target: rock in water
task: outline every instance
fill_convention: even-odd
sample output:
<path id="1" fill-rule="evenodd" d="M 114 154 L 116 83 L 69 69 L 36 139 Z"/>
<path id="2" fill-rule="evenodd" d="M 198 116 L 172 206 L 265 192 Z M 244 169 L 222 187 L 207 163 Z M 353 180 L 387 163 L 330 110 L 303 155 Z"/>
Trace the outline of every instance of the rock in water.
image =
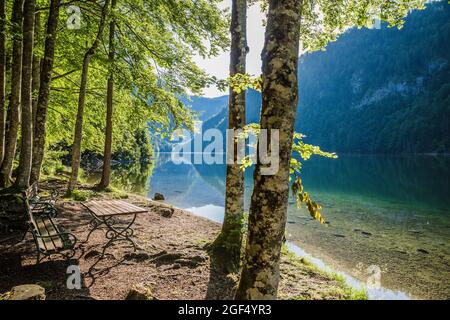
<path id="1" fill-rule="evenodd" d="M 8 300 L 45 300 L 46 296 L 45 295 L 45 289 L 38 285 L 34 285 L 32 284 L 30 285 L 23 285 L 17 286 L 12 288 Z"/>
<path id="2" fill-rule="evenodd" d="M 165 199 L 164 195 L 163 195 L 159 193 L 155 193 L 153 199 L 153 200 L 157 201 L 161 201 L 165 200 Z"/>
<path id="3" fill-rule="evenodd" d="M 126 300 L 157 300 L 153 295 L 150 288 L 149 288 L 142 284 L 136 284 L 138 285 L 134 285 L 132 289 L 131 288 L 125 299 Z"/>

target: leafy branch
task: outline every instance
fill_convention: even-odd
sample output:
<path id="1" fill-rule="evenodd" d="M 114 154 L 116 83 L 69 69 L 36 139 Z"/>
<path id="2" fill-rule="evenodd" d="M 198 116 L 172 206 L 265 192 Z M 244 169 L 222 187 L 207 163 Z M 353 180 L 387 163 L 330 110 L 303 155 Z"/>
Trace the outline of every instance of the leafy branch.
<path id="1" fill-rule="evenodd" d="M 294 133 L 294 136 L 292 148 L 292 154 L 290 162 L 290 181 L 294 180 L 291 186 L 292 196 L 297 198 L 297 207 L 301 209 L 302 203 L 304 203 L 311 217 L 317 220 L 322 224 L 326 222 L 321 213 L 322 206 L 313 200 L 311 198 L 309 194 L 304 189 L 300 175 L 302 167 L 302 162 L 298 158 L 302 159 L 303 161 L 307 161 L 314 155 L 334 159 L 338 157 L 336 153 L 326 152 L 320 149 L 320 147 L 305 143 L 303 140 L 306 136 L 300 133 Z M 252 135 L 258 136 L 260 132 L 260 125 L 255 123 L 245 125 L 243 132 L 235 137 L 238 139 L 247 139 L 251 133 Z M 253 165 L 253 159 L 249 156 L 245 156 L 240 167 L 244 170 Z M 256 146 L 251 146 L 249 147 L 256 148 Z"/>

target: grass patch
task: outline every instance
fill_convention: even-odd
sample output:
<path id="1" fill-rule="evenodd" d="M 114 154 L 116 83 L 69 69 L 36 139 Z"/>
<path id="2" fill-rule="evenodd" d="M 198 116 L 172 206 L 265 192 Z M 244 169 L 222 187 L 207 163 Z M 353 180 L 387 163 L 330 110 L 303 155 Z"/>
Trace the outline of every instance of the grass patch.
<path id="1" fill-rule="evenodd" d="M 305 258 L 299 257 L 294 253 L 288 250 L 287 246 L 283 244 L 282 251 L 282 255 L 287 258 L 288 262 L 292 265 L 296 267 L 300 268 L 312 274 L 317 274 L 332 281 L 337 282 L 340 289 L 341 289 L 345 300 L 367 300 L 368 298 L 365 288 L 357 289 L 353 287 L 348 284 L 343 276 L 334 272 L 327 272 L 318 268 L 318 267 Z M 306 299 L 308 298 L 302 297 L 296 297 L 299 299 Z"/>
<path id="2" fill-rule="evenodd" d="M 94 191 L 88 190 L 73 190 L 72 192 L 66 193 L 65 198 L 69 198 L 75 200 L 73 201 L 78 201 L 83 202 L 95 197 L 96 193 Z"/>

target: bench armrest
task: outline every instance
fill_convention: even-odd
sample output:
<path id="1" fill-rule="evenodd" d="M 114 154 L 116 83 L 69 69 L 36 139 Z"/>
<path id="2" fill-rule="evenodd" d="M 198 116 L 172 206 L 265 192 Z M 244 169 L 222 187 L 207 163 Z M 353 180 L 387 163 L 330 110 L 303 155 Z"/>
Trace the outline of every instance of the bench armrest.
<path id="1" fill-rule="evenodd" d="M 74 234 L 67 232 L 58 232 L 58 234 L 54 235 L 41 235 L 33 228 L 32 230 L 33 234 L 36 238 L 45 239 L 51 239 L 57 237 L 67 236 L 70 239 L 71 243 L 71 247 L 75 247 L 76 244 L 78 240 Z"/>

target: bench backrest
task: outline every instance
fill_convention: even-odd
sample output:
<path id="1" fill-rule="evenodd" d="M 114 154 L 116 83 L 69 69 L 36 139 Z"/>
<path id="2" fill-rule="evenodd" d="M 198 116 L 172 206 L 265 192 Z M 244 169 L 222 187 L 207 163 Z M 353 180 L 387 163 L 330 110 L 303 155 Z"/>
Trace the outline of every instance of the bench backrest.
<path id="1" fill-rule="evenodd" d="M 25 196 L 29 201 L 37 196 L 38 196 L 38 184 L 39 183 L 35 182 L 25 191 Z"/>
<path id="2" fill-rule="evenodd" d="M 33 227 L 33 228 L 37 230 L 37 226 L 35 221 L 34 218 L 30 204 L 30 200 L 32 199 L 32 195 L 34 191 L 31 190 L 36 188 L 37 184 L 33 184 L 24 192 L 22 194 L 26 209 L 29 220 Z"/>

